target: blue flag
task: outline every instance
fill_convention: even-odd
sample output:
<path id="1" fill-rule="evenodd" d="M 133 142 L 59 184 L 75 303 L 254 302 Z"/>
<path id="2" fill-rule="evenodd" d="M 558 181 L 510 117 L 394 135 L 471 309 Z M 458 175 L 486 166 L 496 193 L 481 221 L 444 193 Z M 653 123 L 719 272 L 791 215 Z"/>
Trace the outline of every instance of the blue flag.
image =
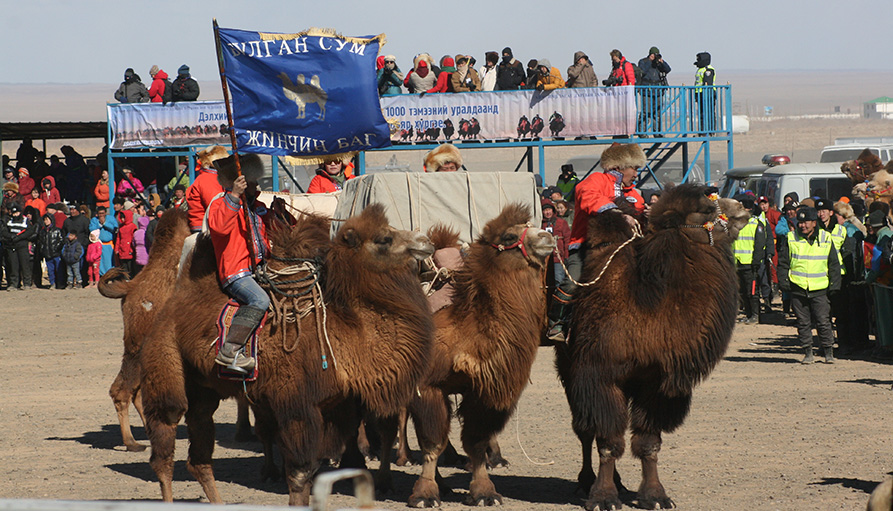
<path id="1" fill-rule="evenodd" d="M 382 114 L 378 96 L 375 63 L 383 35 L 358 38 L 340 36 L 333 32 L 313 29 L 297 34 L 277 34 L 220 28 L 219 32 L 227 82 L 231 97 L 238 150 L 244 152 L 310 158 L 391 146 L 389 128 Z"/>

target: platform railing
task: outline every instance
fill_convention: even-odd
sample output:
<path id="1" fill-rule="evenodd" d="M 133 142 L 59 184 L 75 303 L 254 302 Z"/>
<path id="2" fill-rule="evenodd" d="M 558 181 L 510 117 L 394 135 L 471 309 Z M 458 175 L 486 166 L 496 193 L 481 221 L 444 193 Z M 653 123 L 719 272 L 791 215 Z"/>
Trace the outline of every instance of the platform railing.
<path id="1" fill-rule="evenodd" d="M 721 137 L 731 135 L 731 111 L 729 107 L 731 99 L 731 85 L 719 85 L 717 86 L 636 86 L 636 108 L 638 113 L 636 135 L 643 136 L 700 136 Z"/>

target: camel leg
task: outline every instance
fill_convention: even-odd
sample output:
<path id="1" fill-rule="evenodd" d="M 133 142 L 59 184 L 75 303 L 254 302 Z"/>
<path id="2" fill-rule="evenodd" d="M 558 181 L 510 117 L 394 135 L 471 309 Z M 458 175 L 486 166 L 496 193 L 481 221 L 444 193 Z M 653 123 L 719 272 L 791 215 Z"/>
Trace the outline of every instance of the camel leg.
<path id="1" fill-rule="evenodd" d="M 261 472 L 261 477 L 263 481 L 270 480 L 279 480 L 282 475 L 274 460 L 273 443 L 276 433 L 276 421 L 273 415 L 266 408 L 254 408 L 255 422 L 255 431 L 263 446 L 264 462 Z"/>
<path id="2" fill-rule="evenodd" d="M 592 448 L 595 437 L 592 432 L 578 432 L 577 435 L 581 443 L 582 451 L 582 466 L 578 476 L 578 483 L 577 490 L 588 494 L 595 481 L 595 473 L 592 464 Z"/>
<path id="3" fill-rule="evenodd" d="M 631 440 L 631 450 L 634 456 L 641 460 L 642 468 L 642 480 L 637 495 L 639 506 L 646 509 L 670 509 L 676 506 L 668 496 L 659 480 L 657 466 L 658 456 L 661 446 L 661 434 L 647 433 L 634 431 Z"/>
<path id="4" fill-rule="evenodd" d="M 597 478 L 590 491 L 589 498 L 584 504 L 584 508 L 588 511 L 598 510 L 605 511 L 615 508 L 619 510 L 622 506 L 614 479 L 616 471 L 616 460 L 622 456 L 625 448 L 623 435 L 621 434 L 610 438 L 596 437 L 596 442 L 599 453 L 599 468 Z"/>
<path id="5" fill-rule="evenodd" d="M 391 455 L 399 424 L 399 415 L 377 419 L 376 424 L 380 437 L 380 452 L 379 456 L 380 464 L 379 468 L 375 475 L 375 483 L 376 489 L 379 493 L 386 494 L 393 492 L 391 468 Z"/>
<path id="6" fill-rule="evenodd" d="M 213 415 L 219 405 L 220 400 L 214 391 L 204 388 L 187 389 L 189 406 L 185 416 L 189 441 L 187 469 L 201 485 L 210 503 L 223 504 L 217 489 L 212 467 L 212 458 L 215 442 L 215 426 L 213 420 Z"/>
<path id="7" fill-rule="evenodd" d="M 321 413 L 316 409 L 310 410 L 282 410 L 278 417 L 282 427 L 278 438 L 284 459 L 284 471 L 289 490 L 289 506 L 308 506 L 313 478 L 319 469 L 319 458 L 322 452 L 322 446 L 325 434 Z M 295 417 L 299 412 L 305 412 L 301 416 Z"/>
<path id="8" fill-rule="evenodd" d="M 146 423 L 146 419 L 142 401 L 142 390 L 138 385 L 134 390 L 131 402 L 141 419 L 144 426 Z"/>
<path id="9" fill-rule="evenodd" d="M 121 433 L 123 443 L 127 451 L 136 452 L 144 451 L 146 446 L 137 442 L 133 437 L 129 419 L 129 409 L 131 398 L 135 398 L 132 388 L 127 385 L 123 365 L 115 379 L 109 390 L 109 394 L 113 401 L 115 407 Z"/>
<path id="10" fill-rule="evenodd" d="M 407 426 L 408 428 L 408 412 L 405 407 L 400 413 L 399 417 L 398 434 L 398 447 L 396 465 L 399 466 L 405 466 L 412 463 L 411 456 L 411 451 L 408 445 Z"/>
<path id="11" fill-rule="evenodd" d="M 366 420 L 362 420 L 360 424 L 358 429 L 357 442 L 356 441 L 357 447 L 364 457 L 371 459 L 373 454 L 371 449 L 369 440 L 367 435 L 366 426 Z"/>
<path id="12" fill-rule="evenodd" d="M 439 456 L 444 449 L 448 441 L 450 422 L 449 404 L 446 396 L 440 391 L 433 388 L 427 387 L 420 390 L 421 396 L 414 397 L 409 410 L 414 424 L 423 457 L 422 473 L 414 485 L 413 489 L 408 501 L 409 507 L 439 507 L 441 503 L 438 479 L 437 461 Z"/>
<path id="13" fill-rule="evenodd" d="M 489 476 L 487 470 L 487 450 L 491 440 L 505 425 L 510 415 L 510 411 L 494 410 L 482 406 L 470 399 L 464 399 L 459 409 L 459 414 L 462 419 L 462 438 L 463 448 L 470 458 L 472 477 L 469 489 L 469 494 L 465 500 L 465 504 L 471 506 L 487 505 L 485 506 L 499 505 L 503 503 L 502 496 L 496 492 L 495 486 Z"/>
<path id="14" fill-rule="evenodd" d="M 495 435 L 490 438 L 487 450 L 488 462 L 488 466 L 492 468 L 503 467 L 507 467 L 510 463 L 502 456 L 501 451 L 496 435 Z"/>
<path id="15" fill-rule="evenodd" d="M 236 424 L 237 428 L 234 440 L 241 443 L 251 441 L 255 439 L 255 435 L 252 433 L 249 414 L 249 405 L 247 399 L 241 395 L 236 398 L 237 406 L 237 420 Z"/>
<path id="16" fill-rule="evenodd" d="M 625 449 L 624 434 L 629 424 L 628 399 L 618 386 L 593 380 L 585 381 L 574 381 L 574 394 L 579 394 L 578 388 L 585 385 L 594 386 L 588 392 L 596 398 L 586 405 L 598 411 L 598 416 L 603 418 L 601 422 L 583 422 L 576 412 L 574 416 L 574 430 L 583 439 L 582 433 L 586 433 L 586 438 L 594 434 L 599 456 L 599 467 L 596 479 L 590 490 L 589 497 L 583 506 L 589 511 L 597 509 L 605 511 L 614 507 L 618 509 L 622 507 L 616 482 L 619 478 L 616 472 L 616 460 L 622 456 Z"/>

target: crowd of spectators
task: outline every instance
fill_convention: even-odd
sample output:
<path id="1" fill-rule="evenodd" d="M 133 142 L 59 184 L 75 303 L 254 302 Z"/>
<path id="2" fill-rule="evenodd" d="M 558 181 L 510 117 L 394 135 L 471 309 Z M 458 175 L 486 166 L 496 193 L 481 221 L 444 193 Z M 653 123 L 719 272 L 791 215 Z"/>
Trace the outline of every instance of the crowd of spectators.
<path id="1" fill-rule="evenodd" d="M 152 80 L 149 89 L 143 84 L 139 75 L 131 68 L 125 69 L 124 80 L 114 94 L 115 100 L 121 103 L 144 103 L 148 102 L 163 103 L 186 101 L 196 101 L 200 93 L 200 88 L 196 80 L 191 77 L 190 68 L 184 64 L 177 69 L 177 77 L 171 82 L 167 73 L 157 65 L 153 65 L 148 72 Z"/>
<path id="2" fill-rule="evenodd" d="M 487 51 L 484 55 L 484 65 L 479 69 L 475 68 L 477 62 L 474 56 L 459 54 L 453 56 L 445 55 L 437 62 L 427 53 L 421 53 L 413 58 L 412 65 L 406 73 L 401 70 L 394 55 L 379 56 L 377 62 L 378 89 L 381 95 L 411 93 L 415 94 L 533 89 L 545 91 L 561 88 L 597 87 L 599 83 L 591 60 L 584 51 L 576 51 L 566 73 L 567 78 L 546 58 L 530 59 L 525 67 L 515 56 L 511 48 L 506 46 L 501 53 Z M 647 55 L 634 64 L 626 59 L 619 50 L 614 49 L 609 54 L 612 69 L 608 78 L 601 83 L 605 86 L 643 85 L 667 85 L 666 77 L 671 68 L 664 60 L 657 47 L 651 47 Z"/>
<path id="3" fill-rule="evenodd" d="M 61 147 L 62 158 L 52 154 L 48 162 L 44 153 L 35 149 L 31 140 L 24 139 L 17 152 L 16 167 L 10 166 L 10 158 L 4 155 L 2 163 L 2 195 L 0 199 L 0 274 L 3 278 L 3 289 L 10 291 L 33 288 L 60 289 L 95 286 L 100 276 L 114 266 L 122 266 L 135 276 L 146 263 L 153 238 L 155 221 L 167 207 L 178 207 L 185 199 L 185 192 L 190 183 L 185 163 L 180 163 L 172 180 L 167 180 L 161 160 L 138 162 L 140 178 L 130 166 L 123 167 L 117 176 L 115 200 L 110 202 L 110 175 L 103 165 L 106 161 L 104 152 L 89 162 L 70 145 Z"/>

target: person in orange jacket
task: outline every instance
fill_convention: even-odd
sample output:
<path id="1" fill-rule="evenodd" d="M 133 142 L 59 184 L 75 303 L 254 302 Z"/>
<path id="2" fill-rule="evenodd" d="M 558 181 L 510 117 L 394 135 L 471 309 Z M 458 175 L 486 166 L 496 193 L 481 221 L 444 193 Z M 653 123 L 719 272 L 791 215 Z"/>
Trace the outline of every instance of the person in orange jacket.
<path id="1" fill-rule="evenodd" d="M 355 176 L 346 174 L 347 166 L 343 160 L 334 158 L 327 158 L 319 167 L 316 171 L 316 175 L 311 181 L 307 190 L 308 193 L 328 193 L 342 190 L 345 182 Z"/>
<path id="2" fill-rule="evenodd" d="M 539 59 L 537 62 L 537 66 L 538 74 L 535 89 L 541 91 L 548 91 L 560 88 L 565 88 L 566 84 L 562 77 L 560 72 L 557 68 L 553 67 L 548 59 Z"/>
<path id="3" fill-rule="evenodd" d="M 251 335 L 260 324 L 270 303 L 269 296 L 254 279 L 252 268 L 262 263 L 269 249 L 264 223 L 261 217 L 267 213 L 265 206 L 256 200 L 258 179 L 263 175 L 263 163 L 256 154 L 240 155 L 241 175 L 237 173 L 234 156 L 216 161 L 218 182 L 225 192 L 216 196 L 208 205 L 207 222 L 218 265 L 218 274 L 223 291 L 237 301 L 240 306 L 234 317 L 215 362 L 231 370 L 248 374 L 255 368 L 256 360 L 243 349 Z M 248 247 L 249 231 L 252 248 Z M 243 209 L 247 205 L 247 216 Z"/>
<path id="4" fill-rule="evenodd" d="M 565 263 L 568 277 L 555 290 L 549 312 L 550 328 L 547 336 L 554 341 L 561 342 L 565 341 L 565 332 L 566 320 L 570 312 L 570 303 L 577 286 L 573 281 L 579 281 L 585 259 L 587 231 L 589 224 L 589 217 L 600 214 L 622 214 L 629 223 L 636 223 L 633 218 L 619 210 L 614 200 L 624 198 L 639 214 L 645 210 L 645 201 L 634 186 L 638 173 L 638 169 L 646 164 L 645 154 L 639 145 L 614 143 L 602 153 L 601 159 L 602 173 L 594 173 L 575 186 L 575 217 L 567 245 L 568 255 Z"/>
<path id="5" fill-rule="evenodd" d="M 226 158 L 229 152 L 223 147 L 218 145 L 204 149 L 197 154 L 198 163 L 201 167 L 194 181 L 188 188 L 186 192 L 186 200 L 188 211 L 188 221 L 190 229 L 193 233 L 201 232 L 205 212 L 212 199 L 224 191 L 218 181 L 218 173 L 213 164 L 214 161 Z"/>

